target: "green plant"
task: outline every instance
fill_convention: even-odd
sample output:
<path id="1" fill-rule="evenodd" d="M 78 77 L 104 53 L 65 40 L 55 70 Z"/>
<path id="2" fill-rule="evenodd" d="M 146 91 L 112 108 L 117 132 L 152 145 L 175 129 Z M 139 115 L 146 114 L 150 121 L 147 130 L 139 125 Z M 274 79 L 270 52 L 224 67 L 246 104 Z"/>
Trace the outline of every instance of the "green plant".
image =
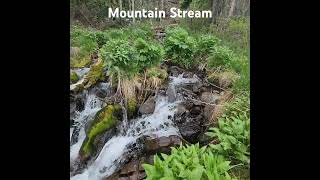
<path id="1" fill-rule="evenodd" d="M 248 94 L 246 94 L 235 98 L 231 103 L 226 105 L 226 109 L 224 114 L 218 119 L 218 127 L 210 128 L 208 132 L 206 133 L 209 137 L 217 139 L 217 144 L 210 144 L 210 148 L 211 148 L 213 152 L 219 153 L 225 155 L 223 156 L 231 157 L 247 164 L 250 162 L 250 155 L 249 151 L 250 143 L 250 114 L 249 99 Z"/>
<path id="2" fill-rule="evenodd" d="M 234 59 L 234 55 L 232 50 L 225 46 L 215 46 L 211 54 L 208 59 L 208 65 L 210 68 L 225 67 L 230 67 L 230 65 Z"/>
<path id="3" fill-rule="evenodd" d="M 165 40 L 165 50 L 167 58 L 171 59 L 173 62 L 181 65 L 186 68 L 191 68 L 191 67 L 194 63 L 193 59 L 193 55 L 195 47 L 195 42 L 194 38 L 190 37 L 185 29 L 178 27 L 179 28 L 169 29 L 167 34 L 168 34 L 167 38 Z"/>
<path id="4" fill-rule="evenodd" d="M 158 64 L 159 64 L 163 57 L 163 52 L 161 46 L 154 44 L 148 43 L 144 40 L 140 38 L 138 38 L 135 42 L 135 48 L 139 55 L 139 63 L 141 67 L 141 68 L 146 69 L 144 68 L 149 68 Z"/>
<path id="5" fill-rule="evenodd" d="M 209 54 L 213 49 L 216 45 L 220 43 L 220 41 L 217 37 L 210 35 L 201 35 L 200 38 L 198 38 L 196 46 L 196 49 L 195 56 L 198 57 L 208 56 Z"/>
<path id="6" fill-rule="evenodd" d="M 161 154 L 161 157 L 156 155 L 154 157 L 154 165 L 144 164 L 143 166 L 146 172 L 147 176 L 146 180 L 177 180 L 181 179 L 192 180 L 200 180 L 204 179 L 213 180 L 230 180 L 232 179 L 228 173 L 231 168 L 229 165 L 230 163 L 229 161 L 225 161 L 221 155 L 214 154 L 206 151 L 206 146 L 200 148 L 198 143 L 195 145 L 187 146 L 182 146 L 182 145 L 178 148 L 172 148 L 171 155 Z"/>
<path id="7" fill-rule="evenodd" d="M 110 73 L 115 73 L 119 75 L 117 76 L 122 76 L 124 75 L 130 77 L 131 77 L 140 71 L 139 70 L 138 64 L 139 65 L 138 55 L 133 46 L 129 44 L 129 42 L 124 40 L 118 39 L 114 39 L 112 40 L 111 40 L 100 49 L 100 54 L 102 59 L 107 65 L 109 72 Z"/>

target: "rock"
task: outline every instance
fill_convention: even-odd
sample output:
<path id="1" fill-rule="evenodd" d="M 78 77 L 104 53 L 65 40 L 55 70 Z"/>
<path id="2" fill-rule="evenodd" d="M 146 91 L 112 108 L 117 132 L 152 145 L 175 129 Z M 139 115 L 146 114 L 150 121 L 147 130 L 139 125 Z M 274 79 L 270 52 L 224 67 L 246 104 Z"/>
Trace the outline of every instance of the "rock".
<path id="1" fill-rule="evenodd" d="M 80 48 L 78 47 L 71 47 L 70 50 L 70 57 L 76 56 L 76 55 L 80 53 Z"/>
<path id="2" fill-rule="evenodd" d="M 187 110 L 184 105 L 180 104 L 179 104 L 176 109 L 177 109 L 175 114 L 178 116 L 180 116 L 184 114 Z"/>
<path id="3" fill-rule="evenodd" d="M 212 116 L 212 114 L 214 110 L 214 106 L 206 105 L 203 111 L 204 118 L 207 120 L 210 120 Z"/>
<path id="4" fill-rule="evenodd" d="M 179 145 L 182 141 L 180 137 L 175 135 L 172 135 L 168 137 L 165 136 L 161 137 L 153 137 L 149 136 L 145 137 L 145 151 L 147 154 L 162 153 L 169 153 L 170 151 L 170 147 L 174 146 Z"/>
<path id="5" fill-rule="evenodd" d="M 195 93 L 199 93 L 201 88 L 203 85 L 201 82 L 196 83 L 194 86 L 193 84 L 192 91 Z"/>
<path id="6" fill-rule="evenodd" d="M 183 78 L 192 78 L 194 74 L 195 73 L 189 72 L 184 72 L 183 74 Z"/>
<path id="7" fill-rule="evenodd" d="M 213 104 L 217 104 L 218 99 L 219 101 L 219 96 L 218 94 L 214 94 L 209 92 L 203 92 L 200 97 L 200 100 L 207 103 Z"/>
<path id="8" fill-rule="evenodd" d="M 199 115 L 201 112 L 201 107 L 199 106 L 193 106 L 193 107 L 190 112 L 191 114 L 195 115 Z"/>
<path id="9" fill-rule="evenodd" d="M 115 127 L 120 119 L 122 118 L 121 113 L 122 113 L 120 104 L 115 104 L 113 105 L 108 105 L 103 108 L 99 111 L 97 113 L 94 118 L 92 122 L 89 123 L 89 125 L 85 126 L 86 135 L 87 135 L 80 149 L 79 154 L 82 161 L 83 162 L 85 162 L 91 158 L 97 151 L 97 146 L 101 141 L 105 142 L 106 137 L 104 135 L 106 132 L 109 135 L 111 129 Z"/>
<path id="10" fill-rule="evenodd" d="M 170 67 L 169 68 L 170 76 L 178 77 L 178 75 L 183 73 L 183 69 L 180 68 L 176 66 L 172 66 Z"/>
<path id="11" fill-rule="evenodd" d="M 198 141 L 198 137 L 201 132 L 201 130 L 199 126 L 191 123 L 188 124 L 183 126 L 178 127 L 181 134 L 184 139 L 191 143 L 196 143 Z"/>
<path id="12" fill-rule="evenodd" d="M 140 114 L 152 114 L 154 112 L 155 106 L 155 97 L 150 97 L 140 106 L 139 111 Z"/>

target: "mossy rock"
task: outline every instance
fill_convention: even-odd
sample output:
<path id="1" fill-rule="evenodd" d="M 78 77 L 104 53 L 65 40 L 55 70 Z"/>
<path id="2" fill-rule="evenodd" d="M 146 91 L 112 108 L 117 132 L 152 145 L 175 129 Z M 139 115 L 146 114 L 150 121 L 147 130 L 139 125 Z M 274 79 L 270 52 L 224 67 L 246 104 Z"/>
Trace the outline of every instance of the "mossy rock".
<path id="1" fill-rule="evenodd" d="M 102 134 L 115 127 L 117 123 L 120 120 L 121 116 L 121 107 L 118 103 L 114 105 L 108 105 L 99 111 L 97 113 L 95 116 L 93 121 L 87 131 L 87 136 L 81 147 L 80 152 L 81 159 L 85 160 L 89 158 L 95 151 L 95 141 L 96 137 Z"/>
<path id="2" fill-rule="evenodd" d="M 137 114 L 138 108 L 137 102 L 135 98 L 130 98 L 132 99 L 128 99 L 127 102 L 127 111 L 128 119 L 130 119 L 135 118 Z"/>
<path id="3" fill-rule="evenodd" d="M 70 75 L 70 83 L 72 84 L 76 83 L 79 79 L 79 77 L 76 72 L 71 72 Z"/>
<path id="4" fill-rule="evenodd" d="M 85 89 L 89 88 L 94 85 L 98 82 L 102 80 L 104 80 L 104 69 L 103 62 L 100 62 L 96 64 L 92 66 L 92 67 L 89 71 L 86 77 L 85 76 L 84 87 Z"/>

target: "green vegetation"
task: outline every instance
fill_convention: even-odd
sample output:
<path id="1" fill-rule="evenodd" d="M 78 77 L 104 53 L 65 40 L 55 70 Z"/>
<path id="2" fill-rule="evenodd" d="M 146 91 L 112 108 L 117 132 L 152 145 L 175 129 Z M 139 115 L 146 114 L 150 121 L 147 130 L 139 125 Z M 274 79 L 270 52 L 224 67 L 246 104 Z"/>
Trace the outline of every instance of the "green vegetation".
<path id="1" fill-rule="evenodd" d="M 79 79 L 79 78 L 76 72 L 71 72 L 70 75 L 70 83 L 72 84 L 76 83 Z"/>
<path id="2" fill-rule="evenodd" d="M 235 99 L 226 105 L 226 109 L 224 114 L 220 117 L 218 121 L 219 123 L 218 127 L 210 128 L 207 135 L 217 140 L 217 144 L 211 144 L 210 146 L 213 151 L 223 155 L 240 161 L 246 164 L 249 164 L 249 160 L 250 152 L 249 154 L 250 140 L 250 109 L 248 93 L 235 98 Z"/>
<path id="3" fill-rule="evenodd" d="M 126 99 L 126 105 L 129 119 L 135 116 L 141 99 L 145 99 L 147 93 L 139 92 L 158 88 L 168 77 L 167 70 L 161 68 L 164 59 L 186 69 L 205 69 L 208 81 L 232 93 L 233 98 L 223 104 L 223 114 L 217 118 L 217 126 L 209 128 L 207 135 L 211 138 L 212 142 L 206 146 L 192 145 L 173 149 L 170 155 L 155 156 L 154 165 L 144 165 L 147 175 L 147 179 L 228 179 L 247 177 L 250 166 L 250 105 L 249 98 L 250 94 L 249 47 L 249 20 L 245 18 L 230 18 L 218 24 L 203 26 L 207 22 L 186 20 L 175 27 L 167 27 L 165 42 L 154 40 L 153 26 L 148 22 L 140 23 L 138 22 L 130 26 L 117 29 L 110 28 L 106 30 L 92 30 L 78 26 L 72 27 L 71 32 L 71 47 L 79 47 L 80 51 L 70 58 L 71 67 L 82 67 L 90 65 L 92 55 L 97 54 L 101 62 L 93 65 L 85 79 L 83 88 L 89 88 L 106 77 L 105 71 L 110 81 L 117 85 L 117 96 Z M 94 140 L 97 136 L 113 127 L 118 119 L 114 114 L 120 107 L 109 105 L 100 113 L 98 119 L 90 129 L 87 138 L 81 147 L 81 153 L 85 156 L 90 156 L 94 150 Z M 190 1 L 186 0 L 184 6 L 194 6 L 196 1 Z M 70 82 L 76 82 L 77 78 L 71 73 Z M 239 163 L 243 164 L 234 168 L 230 167 Z M 201 3 L 205 7 L 208 1 Z M 219 22 L 220 18 L 215 20 Z"/>
<path id="4" fill-rule="evenodd" d="M 156 180 L 160 179 L 175 180 L 183 179 L 190 180 L 231 180 L 236 178 L 231 178 L 228 172 L 231 168 L 230 165 L 230 161 L 226 161 L 223 156 L 213 154 L 210 150 L 208 151 L 204 145 L 201 149 L 197 143 L 196 145 L 187 146 L 182 146 L 182 145 L 178 148 L 172 148 L 171 155 L 161 154 L 161 156 L 154 156 L 154 165 L 144 164 L 143 166 L 146 171 L 147 176 L 146 180 Z"/>
<path id="5" fill-rule="evenodd" d="M 167 37 L 165 40 L 165 44 L 164 46 L 166 54 L 166 57 L 172 60 L 172 62 L 179 64 L 186 68 L 191 68 L 194 62 L 192 58 L 195 50 L 195 44 L 196 42 L 194 38 L 190 36 L 186 30 L 178 27 L 179 28 L 168 29 L 167 33 Z"/>

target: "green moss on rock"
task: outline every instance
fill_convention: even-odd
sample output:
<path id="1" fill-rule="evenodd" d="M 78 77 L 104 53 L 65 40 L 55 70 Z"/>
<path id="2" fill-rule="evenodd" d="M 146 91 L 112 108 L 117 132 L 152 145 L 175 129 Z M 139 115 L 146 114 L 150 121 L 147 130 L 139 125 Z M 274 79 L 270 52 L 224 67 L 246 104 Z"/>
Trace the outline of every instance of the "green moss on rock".
<path id="1" fill-rule="evenodd" d="M 132 99 L 128 99 L 127 102 L 127 111 L 128 117 L 129 119 L 134 118 L 137 113 L 138 109 L 137 102 L 135 98 L 130 98 Z"/>
<path id="2" fill-rule="evenodd" d="M 104 75 L 103 71 L 104 65 L 103 67 L 103 62 L 100 62 L 96 64 L 92 66 L 92 67 L 88 73 L 88 74 L 85 79 L 84 86 L 85 90 L 86 89 L 94 85 L 99 81 L 104 79 Z"/>
<path id="3" fill-rule="evenodd" d="M 119 119 L 119 114 L 121 114 L 121 106 L 117 104 L 115 105 L 108 105 L 99 111 L 98 112 L 95 117 L 91 125 L 88 130 L 87 137 L 83 143 L 81 149 L 80 148 L 80 153 L 83 159 L 86 159 L 91 156 L 94 151 L 94 142 L 96 137 L 101 134 L 116 126 L 117 123 Z"/>
<path id="4" fill-rule="evenodd" d="M 79 77 L 76 72 L 71 72 L 70 75 L 70 83 L 72 84 L 76 83 L 79 79 Z"/>

